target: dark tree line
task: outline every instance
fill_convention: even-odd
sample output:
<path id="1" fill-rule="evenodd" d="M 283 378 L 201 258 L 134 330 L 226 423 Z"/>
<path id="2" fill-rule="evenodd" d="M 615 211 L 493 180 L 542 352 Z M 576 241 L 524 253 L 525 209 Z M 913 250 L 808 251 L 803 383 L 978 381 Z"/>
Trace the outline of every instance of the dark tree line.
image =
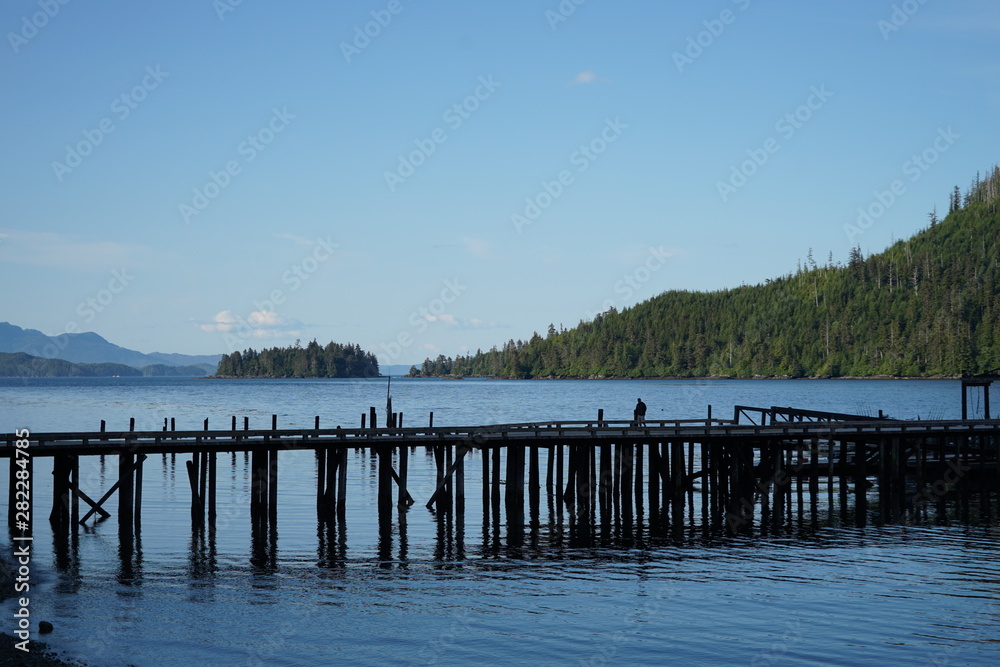
<path id="1" fill-rule="evenodd" d="M 297 342 L 293 347 L 263 349 L 259 352 L 249 349 L 224 356 L 219 364 L 216 375 L 220 377 L 261 378 L 346 378 L 379 377 L 378 361 L 374 355 L 353 344 L 344 345 L 332 342 L 322 347 L 314 340 L 304 348 Z"/>
<path id="2" fill-rule="evenodd" d="M 949 215 L 940 222 L 932 212 L 928 228 L 866 259 L 859 248 L 852 249 L 846 264 L 818 265 L 811 257 L 796 272 L 758 285 L 705 293 L 670 291 L 617 313 L 614 308 L 568 331 L 557 332 L 550 326 L 547 337 L 537 335 L 465 356 L 429 358 L 412 375 L 461 375 L 512 378 L 553 377 L 691 377 L 934 376 L 986 371 L 1000 366 L 1000 214 L 1000 169 L 996 168 L 984 179 L 977 177 L 964 197 L 957 190 L 951 195 Z"/>

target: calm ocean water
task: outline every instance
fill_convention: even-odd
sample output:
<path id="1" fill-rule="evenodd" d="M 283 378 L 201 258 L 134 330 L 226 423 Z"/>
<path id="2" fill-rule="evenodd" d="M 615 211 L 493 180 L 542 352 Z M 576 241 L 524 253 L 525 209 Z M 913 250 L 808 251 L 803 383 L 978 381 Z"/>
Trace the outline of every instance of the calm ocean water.
<path id="1" fill-rule="evenodd" d="M 692 528 L 680 539 L 656 535 L 641 523 L 630 533 L 583 545 L 570 539 L 543 501 L 540 525 L 517 547 L 503 528 L 485 523 L 478 497 L 479 455 L 468 462 L 469 502 L 463 525 L 445 525 L 423 506 L 432 491 L 432 463 L 420 448 L 411 458 L 410 491 L 418 503 L 396 519 L 391 537 L 380 539 L 374 510 L 376 479 L 370 457 L 351 451 L 346 529 L 336 536 L 333 559 L 316 527 L 314 459 L 308 451 L 281 454 L 277 556 L 272 564 L 250 563 L 249 474 L 244 456 L 219 455 L 219 518 L 214 538 L 192 537 L 184 458 L 154 455 L 145 464 L 142 532 L 134 557 L 122 562 L 112 499 L 112 518 L 82 532 L 69 546 L 55 543 L 46 520 L 51 494 L 50 460 L 36 460 L 33 482 L 37 500 L 31 609 L 34 620 L 48 619 L 57 629 L 45 639 L 66 656 L 96 665 L 603 665 L 1000 664 L 1000 530 L 994 498 L 990 515 L 962 521 L 957 512 L 906 525 L 842 526 L 836 513 L 823 512 L 819 524 L 794 524 L 784 533 L 728 538 Z M 960 385 L 951 381 L 468 381 L 393 380 L 393 408 L 404 412 L 405 425 L 425 424 L 431 410 L 437 425 L 594 418 L 601 407 L 608 419 L 629 417 L 638 396 L 650 406 L 650 418 L 704 418 L 710 404 L 715 417 L 730 418 L 735 404 L 788 406 L 909 418 L 951 418 L 960 415 Z M 133 416 L 139 430 L 159 430 L 165 418 L 177 418 L 177 428 L 228 427 L 232 414 L 264 429 L 277 413 L 280 427 L 311 426 L 317 414 L 323 426 L 356 426 L 369 406 L 385 407 L 385 381 L 245 381 L 125 378 L 73 380 L 0 380 L 0 432 L 96 430 L 104 418 L 110 430 L 124 430 Z M 80 467 L 85 492 L 97 498 L 114 482 L 117 462 L 90 457 Z"/>

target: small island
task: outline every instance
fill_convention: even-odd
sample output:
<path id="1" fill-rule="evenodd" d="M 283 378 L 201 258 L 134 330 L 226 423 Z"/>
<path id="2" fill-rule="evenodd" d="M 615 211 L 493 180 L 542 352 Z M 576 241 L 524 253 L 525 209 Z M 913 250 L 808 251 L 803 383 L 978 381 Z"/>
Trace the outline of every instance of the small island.
<path id="1" fill-rule="evenodd" d="M 320 346 L 315 339 L 302 348 L 299 340 L 293 346 L 282 348 L 276 347 L 257 351 L 251 348 L 224 356 L 219 363 L 215 378 L 267 378 L 271 379 L 294 378 L 364 378 L 380 376 L 376 355 L 362 349 L 359 345 L 330 342 L 325 346 Z"/>

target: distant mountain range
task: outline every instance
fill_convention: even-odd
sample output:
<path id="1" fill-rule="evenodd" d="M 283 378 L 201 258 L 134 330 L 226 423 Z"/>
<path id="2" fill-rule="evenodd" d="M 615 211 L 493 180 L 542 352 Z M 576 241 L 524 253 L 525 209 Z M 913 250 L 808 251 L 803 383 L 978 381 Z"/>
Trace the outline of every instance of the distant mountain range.
<path id="1" fill-rule="evenodd" d="M 6 322 L 0 322 L 0 353 L 22 353 L 44 360 L 62 360 L 75 364 L 120 364 L 140 370 L 155 366 L 171 367 L 176 370 L 154 369 L 144 374 L 157 375 L 171 375 L 179 373 L 175 367 L 198 366 L 198 369 L 186 369 L 181 375 L 213 375 L 222 355 L 189 355 L 157 352 L 146 354 L 121 347 L 112 343 L 95 333 L 62 334 L 53 338 L 33 329 L 24 329 Z"/>

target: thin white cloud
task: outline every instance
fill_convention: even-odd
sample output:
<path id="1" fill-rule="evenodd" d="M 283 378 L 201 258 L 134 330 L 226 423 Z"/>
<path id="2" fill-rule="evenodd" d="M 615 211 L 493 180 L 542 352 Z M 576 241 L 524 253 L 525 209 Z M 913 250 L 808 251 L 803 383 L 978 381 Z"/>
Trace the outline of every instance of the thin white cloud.
<path id="1" fill-rule="evenodd" d="M 299 245 L 316 245 L 316 241 L 292 234 L 284 233 L 280 234 L 273 234 L 274 238 L 289 240 Z"/>
<path id="2" fill-rule="evenodd" d="M 112 268 L 131 267 L 144 264 L 143 257 L 148 251 L 148 247 L 101 240 L 87 239 L 74 235 L 6 229 L 0 232 L 0 261 L 59 269 L 104 272 Z"/>
<path id="3" fill-rule="evenodd" d="M 586 70 L 578 73 L 573 80 L 572 85 L 580 85 L 589 84 L 597 82 L 602 83 L 610 83 L 609 79 L 599 76 L 594 70 Z"/>
<path id="4" fill-rule="evenodd" d="M 433 323 L 440 323 L 450 327 L 462 330 L 476 329 L 503 328 L 503 326 L 494 321 L 486 321 L 479 318 L 463 318 L 447 313 L 443 313 L 437 315 L 426 313 L 423 318 L 428 322 Z"/>
<path id="5" fill-rule="evenodd" d="M 295 337 L 301 336 L 303 325 L 297 320 L 279 315 L 273 311 L 253 311 L 245 318 L 229 310 L 219 311 L 209 322 L 194 322 L 195 326 L 202 331 L 234 335 L 244 339 L 273 339 Z"/>
<path id="6" fill-rule="evenodd" d="M 476 257 L 484 258 L 489 256 L 490 252 L 490 245 L 487 241 L 470 237 L 462 237 L 461 241 L 462 245 L 466 252 Z"/>

